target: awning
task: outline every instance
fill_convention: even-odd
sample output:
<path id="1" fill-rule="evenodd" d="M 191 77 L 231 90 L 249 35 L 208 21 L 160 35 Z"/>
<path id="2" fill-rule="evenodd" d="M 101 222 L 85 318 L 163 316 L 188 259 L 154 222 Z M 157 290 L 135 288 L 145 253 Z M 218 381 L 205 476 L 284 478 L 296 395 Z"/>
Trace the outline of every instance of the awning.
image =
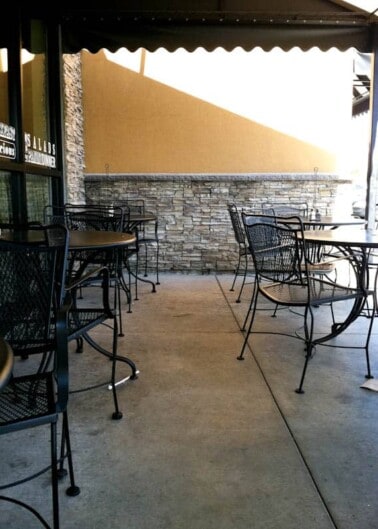
<path id="1" fill-rule="evenodd" d="M 189 51 L 202 47 L 209 51 L 219 47 L 229 50 L 239 46 L 247 50 L 259 47 L 267 51 L 277 46 L 284 50 L 298 47 L 305 51 L 315 46 L 324 51 L 334 47 L 342 51 L 353 48 L 363 53 L 373 53 L 374 69 L 370 94 L 371 120 L 371 139 L 369 151 L 368 186 L 368 227 L 375 225 L 375 189 L 378 178 L 377 140 L 378 118 L 378 39 L 377 10 L 371 13 L 355 7 L 351 3 L 341 0 L 55 0 L 53 8 L 48 8 L 43 0 L 13 0 L 9 8 L 27 22 L 32 18 L 37 17 L 60 25 L 64 53 L 76 53 L 83 49 L 95 52 L 105 48 L 111 51 L 124 47 L 131 51 L 142 48 L 152 51 L 162 47 L 170 51 L 183 47 Z"/>
<path id="2" fill-rule="evenodd" d="M 340 0 L 151 0 L 77 0 L 55 1 L 53 14 L 47 9 L 45 3 L 38 0 L 31 2 L 15 0 L 21 6 L 22 16 L 57 17 L 62 29 L 64 52 L 75 53 L 85 48 L 94 53 L 105 47 L 113 52 L 123 46 L 132 51 L 142 47 L 150 51 L 163 47 L 170 51 L 182 47 L 190 51 L 202 46 L 209 51 L 221 46 L 229 51 L 240 45 L 247 51 L 259 46 L 268 51 L 277 45 L 285 50 L 296 47 L 306 50 L 315 46 L 325 50 L 335 47 L 342 50 L 353 47 L 365 53 L 372 50 L 374 29 L 378 20 L 376 16 Z"/>
<path id="3" fill-rule="evenodd" d="M 357 27 L 346 25 L 341 28 L 328 27 L 327 30 L 314 24 L 298 25 L 290 25 L 276 24 L 268 29 L 265 24 L 254 22 L 236 24 L 231 22 L 197 22 L 184 23 L 180 21 L 171 22 L 163 21 L 156 22 L 145 18 L 134 20 L 127 19 L 99 21 L 93 18 L 89 21 L 74 17 L 64 21 L 62 25 L 64 52 L 77 52 L 84 48 L 92 52 L 96 52 L 103 47 L 113 52 L 123 46 L 132 51 L 142 48 L 152 51 L 162 47 L 171 52 L 182 47 L 191 52 L 201 46 L 210 52 L 220 46 L 229 51 L 239 46 L 248 51 L 258 47 L 268 51 L 277 46 L 286 51 L 298 45 L 304 51 L 316 46 L 325 51 L 333 47 L 343 51 L 353 47 L 362 51 L 369 50 L 370 36 L 365 27 Z"/>

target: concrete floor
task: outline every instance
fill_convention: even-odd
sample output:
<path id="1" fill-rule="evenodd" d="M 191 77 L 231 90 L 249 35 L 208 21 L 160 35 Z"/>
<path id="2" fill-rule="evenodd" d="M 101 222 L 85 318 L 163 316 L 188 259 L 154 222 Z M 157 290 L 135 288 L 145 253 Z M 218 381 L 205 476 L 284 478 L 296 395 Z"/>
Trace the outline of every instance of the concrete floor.
<path id="1" fill-rule="evenodd" d="M 157 292 L 153 295 L 146 284 L 140 287 L 140 299 L 134 303 L 132 314 L 124 313 L 125 337 L 119 339 L 119 352 L 126 354 L 136 362 L 140 372 L 139 378 L 119 387 L 119 399 L 124 416 L 121 421 L 111 421 L 112 403 L 111 394 L 106 387 L 71 395 L 69 405 L 76 477 L 82 493 L 73 499 L 64 494 L 65 483 L 61 482 L 61 529 L 378 529 L 378 393 L 359 388 L 364 381 L 365 367 L 364 353 L 358 349 L 319 348 L 310 363 L 302 396 L 295 393 L 304 360 L 303 345 L 299 340 L 275 335 L 256 335 L 243 363 L 237 360 L 243 337 L 240 328 L 249 299 L 250 286 L 246 287 L 241 304 L 235 303 L 237 292 L 229 292 L 233 275 L 205 276 L 173 274 L 163 274 Z M 34 460 L 45 465 L 47 428 L 36 428 L 31 432 L 0 437 L 0 469 L 1 481 L 30 469 Z M 87 347 L 83 355 L 71 354 L 71 388 L 105 379 L 110 369 L 109 362 Z M 47 473 L 35 481 L 4 492 L 30 502 L 50 520 L 50 500 L 49 477 Z M 0 527 L 5 529 L 33 529 L 42 526 L 19 507 L 1 502 Z M 259 311 L 259 328 L 288 330 L 300 327 L 300 317 L 286 310 L 272 320 L 270 311 Z M 368 320 L 361 318 L 336 343 L 360 344 Z M 377 354 L 378 336 L 374 335 L 371 350 L 372 370 L 378 375 Z M 108 330 L 96 331 L 97 338 L 106 343 Z M 128 372 L 123 364 L 118 371 L 120 377 Z M 320 315 L 321 327 L 327 316 Z"/>

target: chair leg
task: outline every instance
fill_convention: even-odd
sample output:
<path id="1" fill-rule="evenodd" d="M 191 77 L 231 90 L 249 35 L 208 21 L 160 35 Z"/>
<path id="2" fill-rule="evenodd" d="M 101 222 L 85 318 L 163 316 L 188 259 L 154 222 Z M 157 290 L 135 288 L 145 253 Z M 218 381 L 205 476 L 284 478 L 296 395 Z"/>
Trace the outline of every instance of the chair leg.
<path id="1" fill-rule="evenodd" d="M 247 332 L 246 332 L 243 344 L 240 352 L 238 357 L 236 358 L 239 360 L 244 360 L 244 352 L 247 345 L 248 339 L 251 332 L 256 312 L 257 303 L 258 297 L 258 287 L 257 289 L 254 285 L 254 289 L 250 307 L 249 306 L 247 317 L 250 311 L 251 312 L 250 321 Z M 246 319 L 245 322 L 246 324 Z"/>
<path id="2" fill-rule="evenodd" d="M 145 249 L 144 256 L 145 261 L 144 268 L 144 277 L 148 277 L 148 244 L 152 244 L 156 243 L 156 253 L 155 272 L 156 280 L 155 285 L 160 285 L 159 276 L 159 252 L 160 254 L 159 242 L 158 240 L 154 240 L 149 243 L 148 242 L 144 242 Z"/>
<path id="3" fill-rule="evenodd" d="M 372 295 L 373 301 L 373 305 L 372 312 L 370 316 L 370 320 L 365 347 L 365 351 L 367 367 L 367 373 L 365 376 L 366 379 L 374 378 L 371 372 L 370 360 L 369 353 L 369 347 L 370 339 L 374 322 L 375 316 L 377 312 L 378 305 L 377 296 L 378 268 L 375 273 L 374 286 Z"/>
<path id="4" fill-rule="evenodd" d="M 115 308 L 118 309 L 119 325 L 119 336 L 122 337 L 124 336 L 123 330 L 122 319 L 121 295 L 121 286 L 120 286 L 118 278 L 117 277 L 116 284 L 115 289 L 116 289 L 115 293 L 116 299 L 116 303 L 118 307 Z"/>
<path id="5" fill-rule="evenodd" d="M 144 266 L 144 277 L 148 277 L 148 272 L 147 268 L 148 260 L 148 250 L 147 243 L 144 243 L 144 261 L 145 259 Z"/>
<path id="6" fill-rule="evenodd" d="M 304 328 L 305 334 L 306 348 L 305 363 L 303 368 L 299 385 L 294 391 L 299 394 L 304 394 L 303 385 L 307 369 L 308 363 L 312 356 L 312 352 L 314 348 L 313 341 L 312 343 L 313 335 L 314 323 L 314 319 L 311 307 L 306 307 L 304 318 Z M 310 325 L 308 325 L 308 319 L 310 319 Z"/>
<path id="7" fill-rule="evenodd" d="M 50 440 L 51 460 L 52 482 L 52 494 L 53 516 L 53 529 L 59 529 L 60 525 L 59 514 L 59 502 L 58 479 L 58 472 L 57 449 L 57 422 L 52 422 L 50 428 Z"/>
<path id="8" fill-rule="evenodd" d="M 303 394 L 304 392 L 303 387 L 304 379 L 306 374 L 308 363 L 312 355 L 313 344 L 308 343 L 306 349 L 305 363 L 303 368 L 299 386 L 295 390 L 295 392 L 299 394 Z"/>
<path id="9" fill-rule="evenodd" d="M 159 285 L 160 285 L 159 274 L 159 266 L 160 248 L 159 241 L 157 241 L 156 244 L 157 245 L 156 250 L 156 284 Z"/>
<path id="10" fill-rule="evenodd" d="M 114 318 L 113 341 L 113 345 L 112 349 L 113 353 L 112 362 L 111 383 L 111 387 L 112 391 L 115 410 L 112 415 L 112 420 L 120 420 L 123 416 L 122 412 L 119 409 L 116 385 L 116 374 L 117 352 L 117 338 L 118 332 L 116 315 Z"/>
<path id="11" fill-rule="evenodd" d="M 248 268 L 248 255 L 246 252 L 244 255 L 244 272 L 242 282 L 237 299 L 236 298 L 236 303 L 240 303 L 241 299 L 241 297 L 246 281 L 247 274 Z"/>
<path id="12" fill-rule="evenodd" d="M 62 432 L 61 451 L 60 466 L 58 472 L 58 476 L 59 478 L 68 473 L 63 467 L 63 462 L 66 456 L 67 457 L 68 467 L 69 468 L 70 484 L 65 493 L 70 496 L 76 496 L 80 493 L 80 489 L 75 483 L 73 463 L 72 458 L 72 454 L 67 411 L 66 410 L 63 414 Z"/>
<path id="13" fill-rule="evenodd" d="M 234 291 L 234 288 L 237 277 L 238 277 L 241 264 L 241 255 L 239 252 L 238 262 L 235 271 L 233 281 L 231 286 L 230 291 Z"/>

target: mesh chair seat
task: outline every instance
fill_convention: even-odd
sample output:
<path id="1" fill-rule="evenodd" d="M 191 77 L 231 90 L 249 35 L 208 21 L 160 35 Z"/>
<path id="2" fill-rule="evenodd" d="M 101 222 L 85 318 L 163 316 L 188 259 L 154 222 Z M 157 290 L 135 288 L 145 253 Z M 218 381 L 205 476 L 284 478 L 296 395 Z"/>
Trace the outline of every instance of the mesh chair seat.
<path id="1" fill-rule="evenodd" d="M 0 394 L 0 427 L 3 432 L 11 431 L 14 424 L 26 423 L 30 422 L 34 425 L 47 424 L 53 420 L 58 421 L 58 412 L 55 405 L 54 394 L 54 383 L 52 371 L 35 375 L 18 377 L 17 379 L 12 379 Z"/>
<path id="2" fill-rule="evenodd" d="M 326 261 L 322 261 L 318 262 L 312 263 L 307 263 L 307 268 L 309 272 L 320 273 L 328 274 L 331 272 L 335 271 L 336 267 L 336 262 L 334 261 L 330 262 Z"/>
<path id="3" fill-rule="evenodd" d="M 351 288 L 315 278 L 309 277 L 309 284 L 291 283 L 274 283 L 267 285 L 262 285 L 260 288 L 261 293 L 271 301 L 278 304 L 290 306 L 293 305 L 306 307 L 308 305 L 317 306 L 321 303 L 330 303 L 336 300 L 342 300 L 355 299 L 356 295 L 356 289 Z M 311 294 L 309 299 L 309 290 Z"/>

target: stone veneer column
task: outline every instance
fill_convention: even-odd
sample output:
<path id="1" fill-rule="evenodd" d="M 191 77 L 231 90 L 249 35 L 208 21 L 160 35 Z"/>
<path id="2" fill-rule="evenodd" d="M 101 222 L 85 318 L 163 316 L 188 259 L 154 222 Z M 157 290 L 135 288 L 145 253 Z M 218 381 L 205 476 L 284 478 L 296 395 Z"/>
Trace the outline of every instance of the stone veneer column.
<path id="1" fill-rule="evenodd" d="M 65 134 L 65 149 L 66 153 L 65 164 L 66 192 L 65 202 L 74 203 L 85 203 L 84 174 L 85 161 L 84 144 L 84 126 L 82 97 L 81 53 L 74 55 L 68 54 L 63 56 L 64 88 L 64 112 Z"/>

